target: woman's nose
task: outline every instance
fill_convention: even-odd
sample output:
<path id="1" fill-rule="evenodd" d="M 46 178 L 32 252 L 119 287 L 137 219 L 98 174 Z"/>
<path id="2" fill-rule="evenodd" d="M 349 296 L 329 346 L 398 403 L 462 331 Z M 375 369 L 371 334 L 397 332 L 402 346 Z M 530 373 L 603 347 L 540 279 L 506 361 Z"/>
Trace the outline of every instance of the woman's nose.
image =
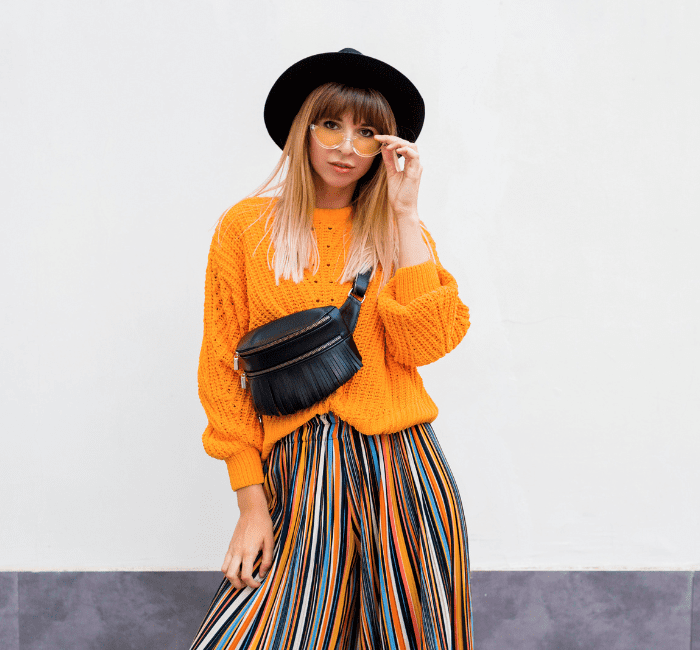
<path id="1" fill-rule="evenodd" d="M 342 152 L 349 155 L 353 152 L 352 145 L 350 138 L 346 137 L 342 143 L 341 144 L 339 148 Z"/>

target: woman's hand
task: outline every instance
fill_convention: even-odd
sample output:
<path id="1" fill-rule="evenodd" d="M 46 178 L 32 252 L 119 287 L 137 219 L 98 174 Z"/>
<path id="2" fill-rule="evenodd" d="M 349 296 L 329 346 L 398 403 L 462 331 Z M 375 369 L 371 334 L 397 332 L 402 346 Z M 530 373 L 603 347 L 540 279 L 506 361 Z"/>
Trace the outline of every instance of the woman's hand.
<path id="1" fill-rule="evenodd" d="M 392 135 L 375 135 L 376 139 L 383 143 L 381 154 L 387 170 L 388 198 L 391 208 L 397 220 L 409 217 L 417 221 L 417 206 L 418 192 L 422 169 L 416 144 Z M 399 168 L 398 158 L 397 154 L 401 154 L 405 160 L 403 172 Z"/>
<path id="2" fill-rule="evenodd" d="M 418 191 L 422 169 L 416 144 L 392 135 L 375 135 L 375 138 L 382 142 L 382 156 L 387 170 L 388 196 L 389 203 L 398 227 L 399 245 L 399 253 L 398 268 L 420 264 L 430 259 L 430 253 L 423 239 L 417 208 Z M 403 155 L 405 160 L 403 172 L 399 170 L 397 153 Z"/>
<path id="3" fill-rule="evenodd" d="M 240 516 L 235 529 L 221 570 L 237 590 L 246 586 L 257 588 L 261 583 L 252 577 L 253 565 L 260 548 L 264 549 L 259 571 L 260 576 L 264 577 L 272 565 L 274 539 L 272 522 L 269 512 L 266 497 L 261 483 L 237 489 Z"/>

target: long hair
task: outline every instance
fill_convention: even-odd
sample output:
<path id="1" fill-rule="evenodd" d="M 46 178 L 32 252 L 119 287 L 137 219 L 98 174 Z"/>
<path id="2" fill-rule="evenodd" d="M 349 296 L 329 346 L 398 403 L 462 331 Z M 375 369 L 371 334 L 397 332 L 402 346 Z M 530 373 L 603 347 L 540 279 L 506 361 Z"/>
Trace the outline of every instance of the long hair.
<path id="1" fill-rule="evenodd" d="M 295 117 L 279 161 L 268 179 L 248 197 L 258 197 L 271 192 L 273 199 L 261 217 L 268 213 L 265 233 L 270 232 L 270 245 L 273 249 L 272 259 L 267 251 L 268 267 L 274 270 L 277 285 L 280 279 L 290 279 L 296 283 L 302 281 L 305 268 L 311 268 L 314 274 L 318 271 L 320 260 L 317 242 L 312 229 L 315 200 L 315 187 L 309 156 L 310 125 L 323 117 L 340 120 L 348 110 L 356 123 L 363 122 L 375 127 L 380 134 L 396 135 L 397 127 L 393 112 L 384 96 L 378 90 L 357 88 L 330 81 L 318 87 L 309 94 Z M 399 248 L 398 234 L 389 209 L 387 190 L 387 175 L 382 155 L 378 153 L 367 173 L 358 181 L 351 200 L 353 214 L 350 240 L 339 282 L 351 281 L 357 274 L 382 265 L 382 287 L 397 268 Z"/>

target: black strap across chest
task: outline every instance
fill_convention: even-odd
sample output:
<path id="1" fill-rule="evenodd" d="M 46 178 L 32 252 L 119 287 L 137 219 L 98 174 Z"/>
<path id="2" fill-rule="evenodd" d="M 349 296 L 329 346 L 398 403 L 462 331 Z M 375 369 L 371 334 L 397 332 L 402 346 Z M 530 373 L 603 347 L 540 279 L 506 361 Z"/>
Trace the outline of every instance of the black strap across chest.
<path id="1" fill-rule="evenodd" d="M 353 286 L 349 293 L 347 298 L 339 310 L 344 321 L 350 333 L 354 332 L 362 303 L 364 302 L 366 290 L 367 290 L 372 269 L 357 275 L 354 281 Z"/>

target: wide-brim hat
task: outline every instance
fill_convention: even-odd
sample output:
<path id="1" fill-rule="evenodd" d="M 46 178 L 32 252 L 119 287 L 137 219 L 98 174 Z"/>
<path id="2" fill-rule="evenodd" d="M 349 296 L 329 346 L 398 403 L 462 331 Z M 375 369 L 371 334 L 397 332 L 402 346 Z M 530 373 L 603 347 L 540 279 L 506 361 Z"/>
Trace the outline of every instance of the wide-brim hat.
<path id="1" fill-rule="evenodd" d="M 284 148 L 293 121 L 309 93 L 322 84 L 332 81 L 359 88 L 372 88 L 382 93 L 393 111 L 397 123 L 398 137 L 415 142 L 423 126 L 425 110 L 424 101 L 414 84 L 404 75 L 395 68 L 380 60 L 364 55 L 352 48 L 345 48 L 337 52 L 328 52 L 307 57 L 290 66 L 277 80 L 269 92 L 264 109 L 264 119 L 269 134 L 280 148 Z"/>

